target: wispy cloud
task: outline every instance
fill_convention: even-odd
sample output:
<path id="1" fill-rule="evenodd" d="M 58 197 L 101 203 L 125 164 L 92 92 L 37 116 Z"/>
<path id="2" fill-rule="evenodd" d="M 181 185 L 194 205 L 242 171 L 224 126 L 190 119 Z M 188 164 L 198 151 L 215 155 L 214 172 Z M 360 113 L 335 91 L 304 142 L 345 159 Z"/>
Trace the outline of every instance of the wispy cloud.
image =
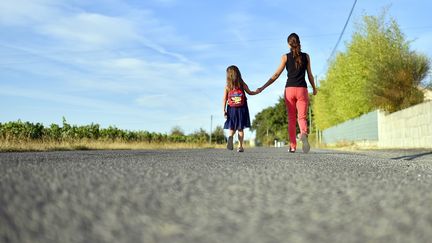
<path id="1" fill-rule="evenodd" d="M 0 1 L 0 24 L 5 25 L 10 25 L 15 26 L 17 25 L 26 26 L 30 24 L 37 24 L 46 21 L 47 19 L 51 19 L 59 14 L 58 7 L 58 1 L 54 0 L 15 0 L 13 1 Z"/>
<path id="2" fill-rule="evenodd" d="M 139 92 L 145 90 L 141 82 L 136 82 L 130 81 L 122 82 L 119 80 L 110 80 L 96 77 L 91 79 L 84 77 L 81 79 L 77 78 L 79 77 L 75 77 L 67 81 L 68 84 L 74 92 L 99 92 L 111 94 L 127 94 L 133 92 Z"/>
<path id="3" fill-rule="evenodd" d="M 254 23 L 253 18 L 253 16 L 247 13 L 243 12 L 233 12 L 235 13 L 230 13 L 226 18 L 226 23 L 228 26 L 228 30 L 229 34 L 237 40 L 238 40 L 242 41 L 244 45 L 248 45 L 247 40 L 250 39 L 250 34 L 252 33 L 253 29 L 251 23 Z"/>
<path id="4" fill-rule="evenodd" d="M 193 82 L 196 78 L 192 77 L 202 69 L 199 64 L 175 62 L 158 62 L 137 58 L 112 58 L 114 59 L 102 60 L 100 62 L 88 63 L 85 64 L 92 67 L 96 70 L 100 70 L 99 75 L 115 79 L 124 86 L 131 86 L 130 89 L 134 89 L 135 91 L 146 90 L 175 90 L 173 87 L 181 80 L 186 80 L 189 82 Z M 140 84 L 140 88 L 136 87 Z"/>
<path id="5" fill-rule="evenodd" d="M 116 103 L 104 101 L 99 99 L 85 97 L 72 95 L 53 93 L 41 90 L 16 88 L 8 86 L 0 86 L 0 95 L 28 98 L 38 100 L 50 101 L 51 102 L 67 104 L 77 106 L 83 108 L 94 109 L 102 111 L 108 111 L 112 113 L 122 114 L 127 113 L 138 113 L 139 110 L 131 108 L 127 106 L 120 105 Z"/>
<path id="6" fill-rule="evenodd" d="M 128 20 L 116 17 L 112 17 L 95 13 L 79 13 L 74 16 L 64 17 L 54 22 L 44 24 L 39 28 L 40 32 L 54 38 L 56 38 L 66 42 L 85 45 L 87 44 L 98 47 L 103 46 L 112 46 L 110 45 L 126 41 L 133 41 L 138 39 L 138 34 L 133 24 Z"/>
<path id="7" fill-rule="evenodd" d="M 137 104 L 141 106 L 141 107 L 152 108 L 161 108 L 168 107 L 175 102 L 175 99 L 170 99 L 170 96 L 166 94 L 155 94 L 153 95 L 141 96 L 136 99 Z"/>
<path id="8" fill-rule="evenodd" d="M 159 6 L 166 7 L 173 7 L 182 2 L 183 1 L 175 0 L 147 0 L 153 4 L 155 4 Z"/>
<path id="9" fill-rule="evenodd" d="M 57 77 L 72 86 L 93 90 L 102 90 L 114 92 L 139 92 L 145 89 L 163 90 L 177 79 L 192 80 L 192 76 L 201 70 L 201 65 L 190 60 L 182 54 L 167 50 L 161 43 L 170 40 L 174 42 L 180 38 L 172 27 L 163 24 L 148 11 L 144 9 L 138 10 L 131 9 L 123 15 L 113 17 L 99 13 L 93 13 L 75 8 L 72 12 L 64 10 L 64 7 L 48 0 L 35 0 L 35 2 L 20 0 L 26 7 L 21 9 L 15 4 L 6 4 L 2 2 L 2 11 L 10 10 L 11 15 L 3 16 L 5 22 L 19 24 L 29 20 L 25 19 L 33 10 L 38 16 L 38 20 L 31 25 L 35 35 L 42 35 L 51 40 L 52 45 L 35 47 L 31 42 L 28 47 L 6 45 L 5 47 L 16 51 L 20 54 L 29 54 L 33 60 L 28 65 L 19 65 L 14 64 L 14 69 L 23 69 L 27 72 L 36 73 L 46 69 L 31 64 L 43 60 L 38 62 L 47 64 L 51 70 L 48 74 L 56 73 L 65 77 Z M 52 70 L 53 63 L 57 65 L 56 69 Z M 129 44 L 132 48 L 124 48 Z M 55 22 L 52 16 L 56 16 Z"/>

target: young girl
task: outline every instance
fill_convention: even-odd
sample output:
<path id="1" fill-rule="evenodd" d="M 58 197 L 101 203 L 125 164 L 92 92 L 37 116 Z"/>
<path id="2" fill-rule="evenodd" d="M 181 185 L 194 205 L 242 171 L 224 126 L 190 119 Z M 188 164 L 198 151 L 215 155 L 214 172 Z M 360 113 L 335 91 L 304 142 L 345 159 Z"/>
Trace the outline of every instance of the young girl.
<path id="1" fill-rule="evenodd" d="M 227 149 L 233 150 L 233 138 L 235 131 L 238 131 L 238 135 L 239 145 L 237 152 L 244 152 L 243 144 L 244 134 L 243 129 L 249 127 L 250 127 L 250 119 L 245 92 L 251 95 L 257 94 L 257 92 L 250 90 L 247 85 L 242 79 L 241 74 L 237 66 L 232 65 L 227 68 L 227 77 L 226 86 L 224 90 L 223 103 L 223 110 L 226 121 L 224 125 L 224 129 L 229 129 L 229 135 L 227 145 Z"/>

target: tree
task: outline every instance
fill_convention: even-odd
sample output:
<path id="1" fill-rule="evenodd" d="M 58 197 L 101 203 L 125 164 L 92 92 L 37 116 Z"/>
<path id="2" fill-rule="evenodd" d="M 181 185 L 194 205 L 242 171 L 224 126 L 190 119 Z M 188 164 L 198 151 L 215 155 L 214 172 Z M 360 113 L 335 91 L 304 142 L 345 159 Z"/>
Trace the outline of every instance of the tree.
<path id="1" fill-rule="evenodd" d="M 213 132 L 212 135 L 212 143 L 221 144 L 225 143 L 225 141 L 224 130 L 222 126 L 217 126 Z"/>
<path id="2" fill-rule="evenodd" d="M 287 128 L 287 116 L 284 98 L 280 97 L 277 103 L 273 106 L 265 109 L 258 113 L 253 121 L 251 128 L 252 131 L 256 131 L 256 138 L 259 144 L 272 145 L 275 139 L 282 141 L 288 141 Z"/>
<path id="3" fill-rule="evenodd" d="M 197 143 L 205 143 L 209 141 L 209 134 L 202 128 L 200 128 L 200 129 L 196 131 L 188 136 L 188 142 Z"/>
<path id="4" fill-rule="evenodd" d="M 179 136 L 183 136 L 185 135 L 183 130 L 182 130 L 180 126 L 174 126 L 171 130 L 171 131 L 170 135 L 172 136 L 174 135 Z"/>
<path id="5" fill-rule="evenodd" d="M 174 142 L 186 142 L 187 138 L 184 133 L 180 126 L 176 126 L 172 128 L 171 133 L 169 136 L 169 141 Z"/>
<path id="6" fill-rule="evenodd" d="M 404 36 L 395 20 L 391 18 L 387 21 L 385 10 L 379 17 L 364 15 L 362 23 L 358 24 L 352 38 L 351 42 L 347 44 L 347 50 L 343 53 L 339 53 L 330 65 L 325 79 L 321 81 L 321 86 L 314 102 L 315 121 L 318 128 L 324 129 L 350 119 L 354 118 L 378 108 L 386 111 L 393 112 L 414 105 L 423 101 L 423 93 L 417 88 L 426 76 L 430 66 L 428 58 L 409 49 L 410 42 L 406 41 Z"/>

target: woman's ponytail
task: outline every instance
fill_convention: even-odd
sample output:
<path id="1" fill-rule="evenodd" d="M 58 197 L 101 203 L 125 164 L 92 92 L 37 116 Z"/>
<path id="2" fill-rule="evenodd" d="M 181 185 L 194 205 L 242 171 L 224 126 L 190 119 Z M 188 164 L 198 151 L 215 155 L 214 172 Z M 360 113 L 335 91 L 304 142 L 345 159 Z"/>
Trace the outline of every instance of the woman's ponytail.
<path id="1" fill-rule="evenodd" d="M 302 64 L 301 51 L 301 46 L 299 37 L 296 33 L 292 33 L 288 36 L 287 41 L 289 45 L 290 45 L 292 54 L 295 61 L 295 66 L 298 70 Z"/>

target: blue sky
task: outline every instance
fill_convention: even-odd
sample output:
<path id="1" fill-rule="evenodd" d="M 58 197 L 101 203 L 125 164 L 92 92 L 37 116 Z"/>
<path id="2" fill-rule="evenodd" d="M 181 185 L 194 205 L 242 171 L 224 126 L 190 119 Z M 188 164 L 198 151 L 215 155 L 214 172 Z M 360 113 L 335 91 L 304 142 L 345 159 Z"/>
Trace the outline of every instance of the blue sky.
<path id="1" fill-rule="evenodd" d="M 300 35 L 303 51 L 310 53 L 313 73 L 323 78 L 326 71 L 326 62 L 338 38 L 352 5 L 354 1 L 288 1 L 277 0 L 251 1 L 133 0 L 2 0 L 0 4 L 0 123 L 20 119 L 26 121 L 61 124 L 63 115 L 70 123 L 79 125 L 97 123 L 104 127 L 111 125 L 130 130 L 142 130 L 169 133 L 174 126 L 179 125 L 187 134 L 201 128 L 210 131 L 210 118 L 213 114 L 213 127 L 224 124 L 221 101 L 225 82 L 225 71 L 227 66 L 234 64 L 240 68 L 244 79 L 251 89 L 255 89 L 263 84 L 272 75 L 279 63 L 282 54 L 287 52 L 286 37 L 293 31 Z M 354 23 L 360 21 L 363 14 L 379 14 L 384 7 L 389 7 L 389 14 L 397 20 L 407 39 L 412 40 L 412 49 L 432 57 L 432 26 L 430 15 L 432 8 L 430 1 L 383 1 L 359 0 L 338 49 L 342 52 L 354 29 Z M 285 71 L 276 83 L 257 96 L 249 96 L 249 105 L 251 119 L 261 110 L 276 103 L 278 97 L 282 95 L 286 77 Z M 247 131 L 246 138 L 253 136 Z"/>

